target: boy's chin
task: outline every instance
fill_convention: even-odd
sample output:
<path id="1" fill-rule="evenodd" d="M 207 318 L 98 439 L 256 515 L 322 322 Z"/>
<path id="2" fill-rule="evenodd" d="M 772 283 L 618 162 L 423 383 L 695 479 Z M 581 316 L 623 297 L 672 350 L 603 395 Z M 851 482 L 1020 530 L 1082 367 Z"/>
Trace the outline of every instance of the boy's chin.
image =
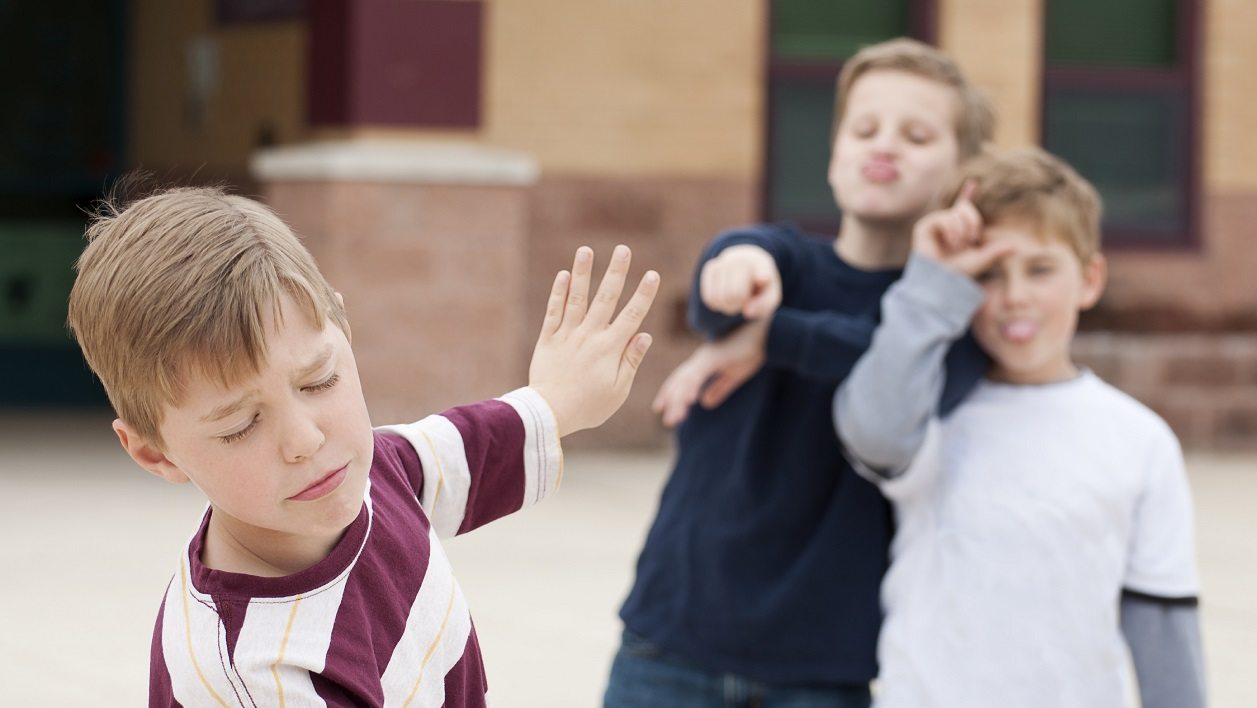
<path id="1" fill-rule="evenodd" d="M 924 215 L 928 210 L 904 208 L 890 205 L 865 208 L 858 208 L 844 211 L 844 215 L 858 220 L 867 224 L 883 226 L 905 226 L 909 227 Z"/>

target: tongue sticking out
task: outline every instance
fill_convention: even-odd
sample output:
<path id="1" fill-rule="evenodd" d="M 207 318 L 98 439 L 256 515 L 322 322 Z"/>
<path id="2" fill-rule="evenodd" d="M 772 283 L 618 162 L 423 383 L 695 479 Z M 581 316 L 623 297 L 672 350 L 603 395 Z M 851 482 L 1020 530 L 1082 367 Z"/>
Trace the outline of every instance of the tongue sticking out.
<path id="1" fill-rule="evenodd" d="M 1038 329 L 1037 325 L 1031 322 L 1023 320 L 1019 320 L 1004 324 L 1001 328 L 1006 339 L 1015 343 L 1022 343 L 1027 341 L 1034 337 Z"/>

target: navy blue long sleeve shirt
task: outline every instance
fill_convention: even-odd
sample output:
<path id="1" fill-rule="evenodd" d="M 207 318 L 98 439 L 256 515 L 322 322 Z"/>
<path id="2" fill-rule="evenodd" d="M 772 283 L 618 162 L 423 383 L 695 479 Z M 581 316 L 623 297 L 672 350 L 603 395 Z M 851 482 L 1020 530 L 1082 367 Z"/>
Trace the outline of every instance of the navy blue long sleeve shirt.
<path id="1" fill-rule="evenodd" d="M 728 246 L 751 242 L 772 254 L 782 277 L 783 300 L 769 327 L 765 366 L 714 411 L 695 406 L 677 432 L 677 459 L 638 563 L 636 580 L 620 613 L 628 629 L 708 670 L 734 673 L 769 683 L 864 684 L 876 675 L 875 646 L 880 623 L 879 585 L 887 566 L 892 519 L 889 507 L 876 488 L 858 476 L 841 453 L 831 415 L 833 393 L 868 346 L 879 318 L 879 300 L 901 271 L 861 271 L 839 260 L 831 240 L 804 236 L 788 227 L 762 224 L 721 234 L 707 247 L 698 267 Z M 972 388 L 986 368 L 986 359 L 970 337 L 960 340 L 948 356 L 947 383 L 939 407 L 947 412 Z M 708 337 L 716 337 L 742 321 L 707 310 L 698 297 L 696 276 L 690 307 L 691 324 Z"/>

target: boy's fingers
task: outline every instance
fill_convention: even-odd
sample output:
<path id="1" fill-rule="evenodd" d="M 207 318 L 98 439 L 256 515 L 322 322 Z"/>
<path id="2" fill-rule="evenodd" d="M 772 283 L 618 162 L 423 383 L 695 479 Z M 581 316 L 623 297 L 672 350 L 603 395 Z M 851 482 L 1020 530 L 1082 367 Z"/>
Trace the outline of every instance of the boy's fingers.
<path id="1" fill-rule="evenodd" d="M 750 300 L 743 309 L 743 316 L 748 319 L 758 319 L 766 316 L 773 312 L 780 303 L 781 297 L 779 281 L 771 280 L 765 285 L 764 289 Z"/>
<path id="2" fill-rule="evenodd" d="M 570 282 L 570 273 L 564 270 L 557 273 L 548 300 L 542 327 L 542 334 L 552 334 L 559 329 L 562 323 L 564 310 L 564 304 L 567 298 L 568 287 Z"/>
<path id="3" fill-rule="evenodd" d="M 579 325 L 583 320 L 587 307 L 588 293 L 593 263 L 593 249 L 583 246 L 578 248 L 575 255 L 562 323 L 566 327 L 573 327 Z"/>
<path id="4" fill-rule="evenodd" d="M 630 386 L 635 375 L 652 343 L 653 339 L 649 333 L 638 333 L 630 341 L 623 354 L 622 362 L 628 366 L 621 365 L 619 373 L 622 385 Z"/>
<path id="5" fill-rule="evenodd" d="M 716 273 L 714 285 L 714 299 L 715 305 L 713 309 L 723 314 L 730 315 L 737 297 L 734 291 L 736 278 L 730 273 L 730 268 L 722 268 Z"/>
<path id="6" fill-rule="evenodd" d="M 957 210 L 964 225 L 965 233 L 968 243 L 976 243 L 980 237 L 983 223 L 982 217 L 975 206 L 970 202 L 967 201 L 960 205 Z"/>
<path id="7" fill-rule="evenodd" d="M 593 300 L 590 305 L 586 321 L 598 327 L 605 326 L 610 320 L 622 292 L 631 260 L 631 250 L 626 246 L 617 244 Z"/>
<path id="8" fill-rule="evenodd" d="M 965 203 L 971 203 L 971 200 L 977 189 L 977 181 L 968 178 L 962 186 L 953 205 L 959 205 Z"/>
<path id="9" fill-rule="evenodd" d="M 998 261 L 1013 251 L 1015 244 L 1004 240 L 989 241 L 965 254 L 961 270 L 974 277 L 988 270 Z"/>
<path id="10" fill-rule="evenodd" d="M 940 224 L 939 232 L 941 236 L 942 244 L 947 251 L 954 251 L 963 247 L 966 243 L 964 222 L 956 211 L 952 210 L 947 213 Z"/>
<path id="11" fill-rule="evenodd" d="M 694 377 L 687 361 L 679 366 L 667 379 L 661 387 L 653 402 L 652 407 L 655 413 L 660 414 L 664 425 L 668 427 L 673 427 L 684 419 L 686 413 L 697 395 L 698 385 L 693 383 Z"/>
<path id="12" fill-rule="evenodd" d="M 715 278 L 716 274 L 715 269 L 710 262 L 702 268 L 699 276 L 700 288 L 700 297 L 704 305 L 714 310 L 715 294 Z"/>
<path id="13" fill-rule="evenodd" d="M 646 272 L 642 277 L 634 293 L 611 325 L 619 337 L 626 339 L 639 329 L 649 311 L 658 291 L 660 280 L 658 273 L 652 270 Z"/>
<path id="14" fill-rule="evenodd" d="M 715 375 L 708 381 L 699 398 L 700 404 L 707 409 L 713 409 L 720 405 L 737 386 L 731 384 L 729 376 L 724 371 Z"/>

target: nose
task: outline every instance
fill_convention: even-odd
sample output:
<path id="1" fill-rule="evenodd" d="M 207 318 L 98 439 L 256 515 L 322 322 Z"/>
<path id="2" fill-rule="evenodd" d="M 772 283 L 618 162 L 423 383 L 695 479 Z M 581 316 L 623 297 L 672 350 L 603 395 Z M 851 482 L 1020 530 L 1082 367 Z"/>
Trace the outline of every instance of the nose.
<path id="1" fill-rule="evenodd" d="M 326 439 L 321 426 L 312 412 L 298 405 L 293 407 L 285 419 L 282 434 L 281 453 L 287 463 L 296 463 L 308 460 L 321 448 Z"/>
<path id="2" fill-rule="evenodd" d="M 881 129 L 871 138 L 870 143 L 872 149 L 875 155 L 880 156 L 891 156 L 898 152 L 900 147 L 899 138 L 895 131 L 887 129 Z"/>
<path id="3" fill-rule="evenodd" d="M 1029 295 L 1029 284 L 1024 276 L 1014 273 L 1005 278 L 1003 295 L 1005 300 L 1008 304 L 1017 304 L 1024 303 Z"/>

